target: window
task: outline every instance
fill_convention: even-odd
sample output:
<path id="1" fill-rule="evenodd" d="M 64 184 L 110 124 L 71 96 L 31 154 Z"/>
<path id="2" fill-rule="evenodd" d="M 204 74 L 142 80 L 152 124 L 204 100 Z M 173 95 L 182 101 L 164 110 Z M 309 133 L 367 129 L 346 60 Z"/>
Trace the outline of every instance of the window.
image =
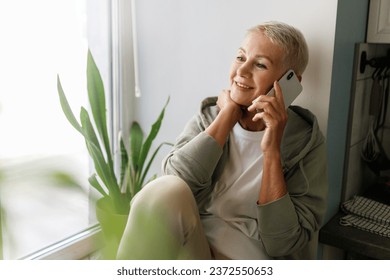
<path id="1" fill-rule="evenodd" d="M 0 49 L 0 134 L 0 169 L 5 175 L 0 185 L 1 206 L 5 211 L 6 227 L 3 233 L 3 251 L 0 255 L 6 259 L 17 259 L 81 231 L 94 223 L 94 212 L 89 202 L 87 180 L 89 172 L 89 160 L 83 139 L 68 123 L 61 109 L 57 93 L 56 76 L 60 75 L 65 94 L 77 116 L 81 105 L 86 105 L 86 56 L 89 47 L 101 71 L 107 92 L 111 92 L 111 38 L 110 23 L 111 1 L 107 0 L 90 1 L 86 0 L 21 0 L 0 2 L 0 22 L 2 38 Z M 55 185 L 51 175 L 60 170 L 70 175 L 80 184 L 80 188 Z"/>

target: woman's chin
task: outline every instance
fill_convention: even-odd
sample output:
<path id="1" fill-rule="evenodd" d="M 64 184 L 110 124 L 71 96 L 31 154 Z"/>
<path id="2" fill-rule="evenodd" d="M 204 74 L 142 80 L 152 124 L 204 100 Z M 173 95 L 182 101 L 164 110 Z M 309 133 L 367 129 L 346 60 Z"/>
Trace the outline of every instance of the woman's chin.
<path id="1" fill-rule="evenodd" d="M 248 95 L 249 94 L 244 94 L 239 92 L 235 92 L 233 89 L 230 94 L 230 98 L 237 104 L 243 107 L 249 107 L 252 103 L 252 101 Z"/>
<path id="2" fill-rule="evenodd" d="M 250 101 L 237 98 L 232 98 L 233 101 L 240 106 L 244 108 L 250 107 L 249 106 L 253 103 Z"/>

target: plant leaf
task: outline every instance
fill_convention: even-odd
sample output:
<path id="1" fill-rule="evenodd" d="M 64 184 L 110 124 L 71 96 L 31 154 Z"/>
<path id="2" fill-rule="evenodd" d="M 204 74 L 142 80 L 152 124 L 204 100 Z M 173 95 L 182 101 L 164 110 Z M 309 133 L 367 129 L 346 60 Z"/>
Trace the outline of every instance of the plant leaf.
<path id="1" fill-rule="evenodd" d="M 129 159 L 127 150 L 124 144 L 123 138 L 121 136 L 120 138 L 120 153 L 121 157 L 120 172 L 120 185 L 123 188 L 124 181 Z"/>
<path id="2" fill-rule="evenodd" d="M 115 174 L 112 167 L 105 160 L 94 130 L 88 114 L 86 110 L 83 107 L 81 110 L 80 116 L 82 124 L 82 128 L 86 139 L 86 142 L 89 153 L 92 158 L 97 173 L 111 194 L 116 195 L 120 193 L 119 188 L 117 184 Z"/>
<path id="3" fill-rule="evenodd" d="M 81 107 L 80 114 L 80 118 L 82 125 L 83 133 L 85 136 L 86 140 L 87 140 L 93 143 L 100 151 L 103 154 L 101 150 L 100 144 L 92 124 L 88 113 L 87 110 L 83 107 Z"/>
<path id="4" fill-rule="evenodd" d="M 63 90 L 59 76 L 57 74 L 57 88 L 59 96 L 61 106 L 64 113 L 66 117 L 72 126 L 78 131 L 82 134 L 83 134 L 83 132 L 79 123 L 76 119 L 70 107 L 66 97 Z"/>
<path id="5" fill-rule="evenodd" d="M 55 170 L 53 171 L 49 171 L 48 177 L 56 186 L 69 188 L 69 187 L 78 189 L 82 191 L 83 191 L 83 187 L 79 183 L 74 176 L 69 173 L 65 172 L 61 170 Z"/>
<path id="6" fill-rule="evenodd" d="M 96 64 L 89 49 L 88 53 L 87 64 L 87 81 L 89 102 L 90 102 L 93 118 L 101 139 L 104 145 L 109 165 L 112 165 L 111 147 L 108 135 L 106 113 L 106 104 L 104 87 L 101 76 Z"/>
<path id="7" fill-rule="evenodd" d="M 162 121 L 164 117 L 165 110 L 169 102 L 169 96 L 168 99 L 155 123 L 153 124 L 151 130 L 144 143 L 141 150 L 138 160 L 138 165 L 140 169 L 140 172 L 142 172 L 145 161 L 148 154 L 151 146 L 159 131 L 161 126 Z M 141 183 L 143 183 L 142 180 Z"/>
<path id="8" fill-rule="evenodd" d="M 86 141 L 87 147 L 90 154 L 94 163 L 95 168 L 98 175 L 102 180 L 107 188 L 110 196 L 111 194 L 115 202 L 115 200 L 119 200 L 120 194 L 119 186 L 118 185 L 115 179 L 112 175 L 110 171 L 107 167 L 107 163 L 105 161 L 103 156 L 99 151 L 97 147 L 91 142 Z"/>
<path id="9" fill-rule="evenodd" d="M 109 195 L 104 191 L 104 189 L 103 188 L 98 181 L 96 177 L 96 174 L 94 174 L 88 178 L 89 183 L 101 194 L 105 197 Z"/>
<path id="10" fill-rule="evenodd" d="M 139 192 L 143 185 L 143 183 L 150 168 L 152 163 L 158 152 L 163 145 L 167 145 L 172 146 L 174 145 L 172 143 L 164 142 L 160 144 L 156 149 L 149 160 L 147 165 L 145 169 L 143 171 L 142 176 L 141 176 L 138 184 L 137 185 L 138 187 L 136 191 Z M 151 179 L 147 181 L 151 181 Z"/>
<path id="11" fill-rule="evenodd" d="M 144 135 L 144 134 L 138 122 L 134 121 L 130 129 L 130 145 L 131 157 L 132 165 L 134 168 L 135 173 L 139 168 L 139 162 L 138 162 L 142 146 Z"/>
<path id="12" fill-rule="evenodd" d="M 3 258 L 3 236 L 3 232 L 6 232 L 4 217 L 5 217 L 5 210 L 1 207 L 1 203 L 0 205 L 0 260 L 4 259 Z"/>

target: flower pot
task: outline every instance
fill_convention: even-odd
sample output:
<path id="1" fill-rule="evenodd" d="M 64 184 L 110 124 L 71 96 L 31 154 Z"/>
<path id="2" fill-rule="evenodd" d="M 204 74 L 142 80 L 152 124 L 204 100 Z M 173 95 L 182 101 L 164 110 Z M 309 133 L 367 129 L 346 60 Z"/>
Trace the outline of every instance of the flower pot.
<path id="1" fill-rule="evenodd" d="M 104 242 L 103 253 L 103 259 L 115 259 L 118 247 L 120 242 L 128 219 L 128 214 L 116 214 L 113 208 L 111 201 L 109 197 L 105 197 L 100 199 L 96 203 L 96 215 L 97 219 L 100 224 L 102 230 Z"/>

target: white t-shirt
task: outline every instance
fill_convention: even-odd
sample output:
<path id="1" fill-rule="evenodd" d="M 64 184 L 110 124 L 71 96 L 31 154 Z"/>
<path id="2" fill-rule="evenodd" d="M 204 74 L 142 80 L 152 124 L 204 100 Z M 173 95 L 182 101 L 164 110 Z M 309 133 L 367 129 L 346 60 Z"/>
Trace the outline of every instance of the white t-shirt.
<path id="1" fill-rule="evenodd" d="M 201 217 L 206 235 L 212 247 L 225 256 L 232 259 L 271 259 L 266 253 L 260 239 L 257 227 L 257 203 L 261 182 L 262 175 L 263 157 L 260 144 L 264 131 L 257 132 L 253 132 L 245 130 L 237 123 L 230 134 L 230 140 L 229 147 L 230 159 L 226 164 L 225 168 L 211 195 L 211 199 L 209 204 L 206 208 L 207 215 Z"/>

